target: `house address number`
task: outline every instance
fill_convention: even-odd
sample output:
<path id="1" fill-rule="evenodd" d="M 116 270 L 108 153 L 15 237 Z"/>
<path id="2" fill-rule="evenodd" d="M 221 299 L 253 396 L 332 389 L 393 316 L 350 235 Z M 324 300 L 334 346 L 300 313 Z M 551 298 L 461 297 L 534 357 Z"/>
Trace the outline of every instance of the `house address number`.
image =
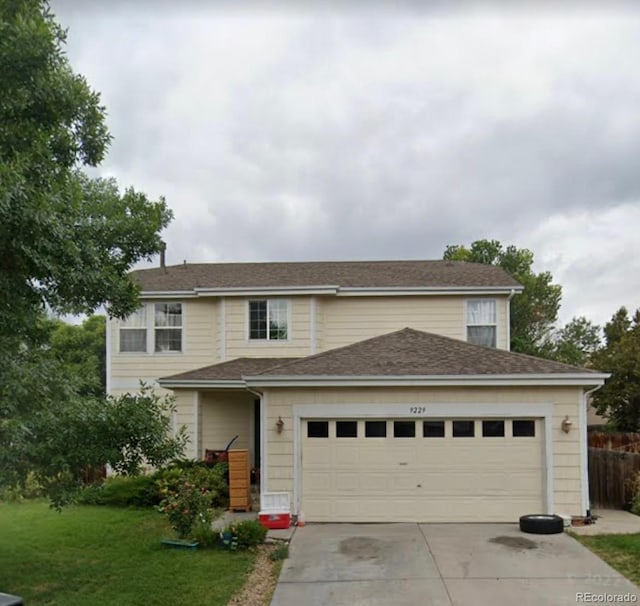
<path id="1" fill-rule="evenodd" d="M 419 415 L 419 414 L 423 414 L 427 412 L 427 408 L 424 406 L 413 406 L 409 408 L 409 410 L 410 414 Z"/>

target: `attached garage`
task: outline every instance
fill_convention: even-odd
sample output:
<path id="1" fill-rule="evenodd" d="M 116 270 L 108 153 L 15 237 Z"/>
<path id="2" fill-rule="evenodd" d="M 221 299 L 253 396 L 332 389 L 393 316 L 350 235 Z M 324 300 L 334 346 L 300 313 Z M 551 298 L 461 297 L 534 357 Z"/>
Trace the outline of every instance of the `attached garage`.
<path id="1" fill-rule="evenodd" d="M 241 358 L 163 380 L 163 385 L 174 389 L 241 390 L 260 400 L 259 416 L 252 420 L 259 440 L 261 493 L 289 493 L 292 514 L 304 513 L 308 522 L 476 522 L 515 522 L 519 516 L 532 513 L 552 513 L 583 517 L 589 509 L 587 471 L 586 416 L 589 392 L 602 385 L 607 374 L 407 329 L 337 349 L 295 360 L 274 360 Z M 195 436 L 215 435 L 199 429 L 201 404 L 210 403 L 209 395 L 185 391 L 182 408 L 193 411 Z M 228 398 L 228 406 L 235 407 L 238 399 Z"/>
<path id="2" fill-rule="evenodd" d="M 513 521 L 526 512 L 545 511 L 544 419 L 503 417 L 483 418 L 301 419 L 301 507 L 307 519 L 322 522 L 451 521 Z"/>

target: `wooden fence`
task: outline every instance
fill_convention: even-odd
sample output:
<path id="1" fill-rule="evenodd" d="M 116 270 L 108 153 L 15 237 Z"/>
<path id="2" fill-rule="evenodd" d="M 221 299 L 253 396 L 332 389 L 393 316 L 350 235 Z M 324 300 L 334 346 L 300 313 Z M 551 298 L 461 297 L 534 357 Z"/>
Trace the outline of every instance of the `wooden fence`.
<path id="1" fill-rule="evenodd" d="M 599 432 L 592 431 L 587 433 L 588 439 L 588 447 L 593 448 L 640 453 L 640 433 L 621 433 Z"/>
<path id="2" fill-rule="evenodd" d="M 611 450 L 603 448 L 596 448 L 588 447 L 589 488 L 591 507 L 621 508 L 627 503 L 631 502 L 633 497 L 634 482 L 640 473 L 640 453 L 626 452 L 622 450 Z"/>

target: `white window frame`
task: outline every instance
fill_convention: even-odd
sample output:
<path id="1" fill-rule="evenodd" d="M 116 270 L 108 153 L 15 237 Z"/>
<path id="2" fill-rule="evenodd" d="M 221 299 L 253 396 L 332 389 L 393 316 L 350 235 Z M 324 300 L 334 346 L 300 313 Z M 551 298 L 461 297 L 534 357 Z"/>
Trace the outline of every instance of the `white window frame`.
<path id="1" fill-rule="evenodd" d="M 498 301 L 494 298 L 475 298 L 466 300 L 466 303 L 464 307 L 465 335 L 465 340 L 470 343 L 473 343 L 469 339 L 469 327 L 494 327 L 494 343 L 491 347 L 498 348 Z M 470 305 L 476 303 L 492 303 L 493 305 L 494 318 L 492 323 L 474 323 L 470 322 L 469 313 Z"/>
<path id="2" fill-rule="evenodd" d="M 181 301 L 177 301 L 168 300 L 164 301 L 151 301 L 142 304 L 140 309 L 144 309 L 145 317 L 145 326 L 140 328 L 144 328 L 146 332 L 145 351 L 121 351 L 121 330 L 133 329 L 135 327 L 127 327 L 123 326 L 123 320 L 118 323 L 118 354 L 126 356 L 153 355 L 165 356 L 170 355 L 182 355 L 185 351 L 185 317 L 186 305 Z M 176 304 L 181 306 L 181 326 L 177 326 L 157 327 L 155 317 L 156 309 L 156 305 L 164 305 L 166 304 Z M 180 328 L 181 334 L 180 350 L 162 351 L 156 351 L 156 330 Z"/>
<path id="3" fill-rule="evenodd" d="M 147 306 L 143 305 L 129 316 L 119 321 L 118 328 L 118 353 L 125 354 L 140 354 L 147 353 L 148 349 L 148 319 Z M 122 351 L 122 331 L 132 331 L 135 330 L 145 330 L 144 345 L 144 349 L 140 350 L 134 350 Z M 127 326 L 127 320 L 140 313 L 144 315 L 142 324 L 136 326 Z"/>
<path id="4" fill-rule="evenodd" d="M 153 305 L 153 343 L 151 351 L 155 354 L 165 355 L 166 354 L 175 354 L 182 353 L 184 348 L 184 305 L 180 302 L 167 301 L 169 302 L 154 302 L 150 305 Z M 170 325 L 158 325 L 156 322 L 156 315 L 158 312 L 158 306 L 167 306 L 170 305 L 176 305 L 180 306 L 180 326 Z M 158 331 L 180 330 L 180 350 L 157 350 L 157 337 Z"/>
<path id="5" fill-rule="evenodd" d="M 252 343 L 285 343 L 290 342 L 292 337 L 291 324 L 291 301 L 288 299 L 274 298 L 250 298 L 246 304 L 246 341 Z M 275 339 L 270 337 L 269 328 L 269 321 L 271 306 L 275 302 L 286 304 L 286 327 L 287 335 L 286 339 Z M 267 329 L 265 338 L 251 338 L 251 303 L 266 302 L 267 308 L 266 319 L 267 317 Z"/>

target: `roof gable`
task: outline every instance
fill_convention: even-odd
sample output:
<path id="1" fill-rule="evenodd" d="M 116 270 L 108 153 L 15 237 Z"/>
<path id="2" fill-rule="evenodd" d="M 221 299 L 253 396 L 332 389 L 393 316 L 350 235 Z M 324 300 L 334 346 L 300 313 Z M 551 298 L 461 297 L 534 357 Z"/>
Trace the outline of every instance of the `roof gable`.
<path id="1" fill-rule="evenodd" d="M 531 356 L 472 344 L 458 340 L 409 328 L 398 331 L 268 368 L 257 374 L 270 377 L 329 376 L 333 377 L 374 376 L 432 376 L 564 374 L 568 375 L 598 373 L 591 370 Z"/>
<path id="2" fill-rule="evenodd" d="M 502 381 L 517 380 L 526 382 L 541 379 L 553 381 L 570 380 L 575 384 L 600 385 L 607 375 L 592 370 L 512 352 L 470 344 L 466 342 L 412 329 L 406 328 L 401 330 L 321 353 L 301 358 L 240 358 L 164 378 L 159 381 L 164 386 L 208 385 L 212 386 L 232 383 L 237 387 L 250 383 L 256 385 L 280 381 L 313 380 L 319 383 L 331 381 L 356 379 L 362 383 L 386 380 L 420 379 L 428 382 L 444 378 L 450 381 L 489 380 L 496 378 Z"/>

